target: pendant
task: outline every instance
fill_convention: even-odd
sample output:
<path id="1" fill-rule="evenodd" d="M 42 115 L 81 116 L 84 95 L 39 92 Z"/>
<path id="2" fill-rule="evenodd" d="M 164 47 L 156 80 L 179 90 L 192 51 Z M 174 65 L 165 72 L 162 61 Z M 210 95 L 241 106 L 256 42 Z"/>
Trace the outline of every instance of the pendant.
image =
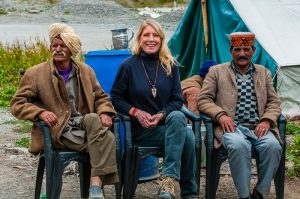
<path id="1" fill-rule="evenodd" d="M 152 87 L 151 90 L 153 97 L 155 98 L 157 93 L 157 89 L 154 87 Z"/>

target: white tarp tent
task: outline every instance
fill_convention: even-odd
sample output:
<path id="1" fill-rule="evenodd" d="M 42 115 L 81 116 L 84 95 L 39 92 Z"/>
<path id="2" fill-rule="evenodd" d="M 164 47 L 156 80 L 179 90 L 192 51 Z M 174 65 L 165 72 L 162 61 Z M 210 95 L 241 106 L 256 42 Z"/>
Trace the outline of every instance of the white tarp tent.
<path id="1" fill-rule="evenodd" d="M 277 92 L 281 98 L 282 104 L 283 114 L 290 118 L 300 116 L 300 0 L 230 0 L 233 6 L 249 29 L 256 35 L 256 38 L 262 46 L 276 62 L 279 68 L 277 80 Z"/>

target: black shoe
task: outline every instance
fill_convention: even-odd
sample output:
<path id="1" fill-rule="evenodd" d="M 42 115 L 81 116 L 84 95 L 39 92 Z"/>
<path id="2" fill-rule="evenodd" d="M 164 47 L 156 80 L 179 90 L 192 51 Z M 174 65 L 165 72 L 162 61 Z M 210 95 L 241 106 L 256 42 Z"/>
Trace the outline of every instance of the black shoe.
<path id="1" fill-rule="evenodd" d="M 264 198 L 262 194 L 258 192 L 256 188 L 254 188 L 252 194 L 251 195 L 251 199 L 263 199 Z"/>
<path id="2" fill-rule="evenodd" d="M 182 199 L 199 199 L 199 196 L 197 195 L 190 195 L 182 197 Z"/>

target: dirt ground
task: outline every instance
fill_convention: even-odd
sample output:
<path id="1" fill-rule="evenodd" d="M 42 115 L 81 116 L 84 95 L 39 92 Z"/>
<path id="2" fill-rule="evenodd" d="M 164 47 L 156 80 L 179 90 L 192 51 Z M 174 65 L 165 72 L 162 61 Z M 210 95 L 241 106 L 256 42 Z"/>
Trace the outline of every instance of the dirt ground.
<path id="1" fill-rule="evenodd" d="M 26 148 L 19 148 L 15 146 L 15 141 L 22 137 L 29 136 L 29 133 L 20 133 L 13 130 L 16 124 L 14 123 L 15 119 L 11 116 L 7 109 L 0 108 L 0 180 L 0 199 L 16 199 L 20 198 L 27 199 L 32 199 L 34 195 L 35 180 L 38 158 L 28 153 Z M 75 168 L 75 164 L 71 164 L 71 166 L 67 167 L 63 176 L 63 185 L 61 197 L 63 199 L 79 199 L 80 197 L 79 178 Z M 221 171 L 221 178 L 217 194 L 217 199 L 231 199 L 238 198 L 233 183 L 227 163 L 224 163 Z M 139 184 L 137 189 L 135 198 L 140 199 L 152 199 L 157 198 L 159 186 L 157 180 L 155 180 L 150 182 Z M 290 180 L 286 177 L 285 186 L 285 199 L 300 199 L 300 179 Z M 114 186 L 105 186 L 105 192 L 107 199 L 111 199 L 115 198 Z M 205 180 L 205 170 L 203 170 L 201 176 L 201 198 L 204 198 Z M 268 199 L 276 198 L 275 195 L 274 185 L 273 185 Z M 251 187 L 253 188 L 257 179 L 255 172 L 252 176 Z M 179 190 L 177 185 L 177 199 L 180 198 Z"/>
<path id="2" fill-rule="evenodd" d="M 7 15 L 0 17 L 0 26 L 4 24 L 48 24 L 54 22 L 63 22 L 77 24 L 102 24 L 106 26 L 112 26 L 117 23 L 119 25 L 124 24 L 128 27 L 135 27 L 142 19 L 147 17 L 138 15 L 136 10 L 132 10 L 124 8 L 110 0 L 62 0 L 52 8 L 46 8 L 38 4 L 32 5 L 26 4 L 25 6 L 16 0 L 8 1 L 10 0 L 0 1 L 0 3 L 7 2 L 7 7 L 14 7 L 18 10 Z M 22 137 L 29 136 L 29 133 L 26 134 L 13 131 L 15 119 L 11 116 L 7 109 L 0 108 L 0 199 L 32 199 L 34 195 L 35 180 L 37 164 L 38 159 L 28 153 L 26 148 L 16 148 L 15 141 Z M 63 186 L 61 198 L 66 199 L 75 199 L 80 198 L 79 181 L 78 175 L 75 171 L 74 164 L 66 169 L 63 178 Z M 221 172 L 222 174 L 217 194 L 217 199 L 231 199 L 238 198 L 228 168 L 228 164 L 224 164 Z M 158 182 L 155 180 L 150 182 L 139 184 L 137 189 L 135 198 L 142 199 L 152 199 L 157 198 L 158 188 Z M 169 13 L 164 15 L 158 19 L 166 30 L 174 31 L 183 15 L 183 10 Z M 285 199 L 300 199 L 300 179 L 290 180 L 286 178 L 285 185 Z M 114 186 L 105 186 L 105 194 L 108 199 L 114 198 Z M 201 179 L 201 195 L 204 196 L 205 180 L 205 171 L 202 171 Z M 252 177 L 251 187 L 255 187 L 256 177 L 255 173 Z M 273 185 L 269 198 L 276 198 Z M 46 10 L 38 14 L 35 10 Z M 76 4 L 76 9 L 71 8 Z M 27 13 L 28 9 L 33 13 Z M 120 18 L 120 20 L 116 20 L 116 16 Z M 179 192 L 177 192 L 177 198 L 179 198 Z M 69 11 L 69 14 L 62 13 Z"/>

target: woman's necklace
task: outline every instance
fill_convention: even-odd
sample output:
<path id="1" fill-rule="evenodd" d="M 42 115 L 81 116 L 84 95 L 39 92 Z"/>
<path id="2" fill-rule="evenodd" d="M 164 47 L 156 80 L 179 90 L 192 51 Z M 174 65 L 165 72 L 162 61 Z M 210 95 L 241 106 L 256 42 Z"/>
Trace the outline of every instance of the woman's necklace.
<path id="1" fill-rule="evenodd" d="M 156 83 L 157 81 L 158 71 L 159 59 L 156 66 L 156 72 L 155 79 L 154 83 L 151 82 L 146 70 L 146 69 L 143 62 L 142 58 L 141 57 L 141 62 L 144 69 L 145 73 L 146 76 L 148 81 L 152 88 L 151 89 L 152 94 L 154 98 L 156 97 L 157 93 Z"/>

